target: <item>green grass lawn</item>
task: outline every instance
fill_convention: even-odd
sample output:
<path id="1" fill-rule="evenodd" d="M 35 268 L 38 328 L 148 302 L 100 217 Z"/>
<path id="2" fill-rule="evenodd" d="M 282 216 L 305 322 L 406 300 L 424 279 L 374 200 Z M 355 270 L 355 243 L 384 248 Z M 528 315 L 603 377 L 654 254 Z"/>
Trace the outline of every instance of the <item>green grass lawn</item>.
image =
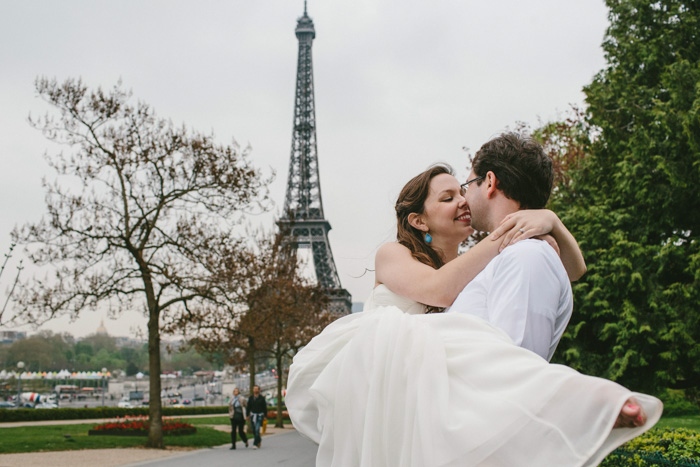
<path id="1" fill-rule="evenodd" d="M 0 453 L 9 453 L 116 448 L 143 447 L 146 441 L 146 437 L 116 436 L 88 436 L 88 432 L 95 424 L 36 426 L 9 428 L 0 428 Z M 193 424 L 197 429 L 197 433 L 192 435 L 176 436 L 165 436 L 165 446 L 203 448 L 223 445 L 230 443 L 230 434 L 208 427 L 212 425 L 230 425 L 230 420 L 225 416 L 212 416 L 214 417 L 193 418 L 181 417 L 181 420 Z M 700 415 L 669 418 L 662 418 L 656 427 L 661 428 L 684 428 L 700 432 Z M 289 426 L 289 421 L 285 420 L 285 426 Z"/>
<path id="2" fill-rule="evenodd" d="M 192 418 L 188 418 L 187 416 L 181 417 L 172 417 L 175 418 L 180 419 L 197 427 L 201 425 L 225 425 L 230 426 L 230 419 L 224 415 L 219 416 L 204 417 Z"/>
<path id="3" fill-rule="evenodd" d="M 0 453 L 10 453 L 73 450 L 139 447 L 145 446 L 146 437 L 136 436 L 88 436 L 88 432 L 95 424 L 33 426 L 10 428 L 0 428 Z M 207 427 L 200 419 L 193 419 L 198 432 L 192 435 L 174 436 L 165 436 L 165 446 L 171 446 L 201 448 L 217 446 L 230 443 L 230 434 Z M 229 419 L 222 417 L 227 424 Z"/>
<path id="4" fill-rule="evenodd" d="M 659 422 L 654 426 L 657 428 L 684 428 L 695 431 L 700 432 L 700 415 L 693 415 L 691 416 L 682 416 L 670 418 L 661 418 Z"/>
<path id="5" fill-rule="evenodd" d="M 146 437 L 136 436 L 88 436 L 88 430 L 92 429 L 95 423 L 90 424 L 31 426 L 11 428 L 3 428 L 0 424 L 0 453 L 10 453 L 94 449 L 145 447 Z M 192 435 L 170 436 L 165 436 L 165 446 L 203 448 L 230 444 L 230 434 L 210 427 L 214 425 L 231 425 L 228 416 L 217 416 L 190 418 L 186 417 L 173 417 L 194 425 L 198 432 Z M 285 420 L 285 426 L 291 426 L 290 420 Z M 274 424 L 273 420 L 268 422 Z"/>

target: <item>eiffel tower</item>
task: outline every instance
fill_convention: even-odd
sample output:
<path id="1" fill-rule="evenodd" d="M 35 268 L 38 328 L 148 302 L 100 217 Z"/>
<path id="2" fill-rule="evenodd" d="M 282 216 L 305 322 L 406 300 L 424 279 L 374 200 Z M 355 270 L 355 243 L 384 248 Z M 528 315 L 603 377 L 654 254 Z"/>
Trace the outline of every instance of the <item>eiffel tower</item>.
<path id="1" fill-rule="evenodd" d="M 330 305 L 331 311 L 347 314 L 351 311 L 351 296 L 341 285 L 328 238 L 328 232 L 331 228 L 330 223 L 325 219 L 323 210 L 318 165 L 312 59 L 312 45 L 315 34 L 313 20 L 308 16 L 305 0 L 303 16 L 298 19 L 295 33 L 299 42 L 293 130 L 292 144 L 284 211 L 277 225 L 288 241 L 294 244 L 295 248 L 311 247 L 317 281 L 326 291 L 331 301 Z"/>

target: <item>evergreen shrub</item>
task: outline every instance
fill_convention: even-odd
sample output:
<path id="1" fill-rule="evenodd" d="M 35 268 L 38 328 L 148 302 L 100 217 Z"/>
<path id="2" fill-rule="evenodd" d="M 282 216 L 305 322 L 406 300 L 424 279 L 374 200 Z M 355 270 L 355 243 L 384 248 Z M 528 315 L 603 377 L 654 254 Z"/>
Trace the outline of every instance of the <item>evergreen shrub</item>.
<path id="1" fill-rule="evenodd" d="M 683 428 L 667 429 L 658 429 L 653 429 L 623 445 L 612 453 L 601 463 L 599 467 L 647 467 L 666 466 L 689 467 L 700 467 L 700 433 Z"/>

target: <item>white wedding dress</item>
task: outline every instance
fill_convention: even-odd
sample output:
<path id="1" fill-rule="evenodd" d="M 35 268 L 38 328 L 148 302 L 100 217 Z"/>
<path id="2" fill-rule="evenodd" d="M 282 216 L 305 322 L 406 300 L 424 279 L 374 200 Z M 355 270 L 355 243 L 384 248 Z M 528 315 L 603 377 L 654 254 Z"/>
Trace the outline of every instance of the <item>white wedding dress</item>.
<path id="1" fill-rule="evenodd" d="M 644 432 L 656 423 L 661 415 L 662 403 L 654 397 L 632 392 L 611 381 L 583 375 L 565 366 L 550 364 L 537 355 L 514 345 L 508 336 L 479 318 L 463 314 L 425 314 L 423 306 L 380 285 L 373 290 L 363 312 L 345 316 L 330 325 L 295 356 L 289 375 L 286 403 L 293 424 L 297 430 L 318 444 L 317 466 L 377 467 L 500 466 L 509 467 L 594 466 L 619 445 Z M 611 429 L 621 409 L 629 397 L 635 397 L 645 410 L 649 420 L 643 427 Z"/>

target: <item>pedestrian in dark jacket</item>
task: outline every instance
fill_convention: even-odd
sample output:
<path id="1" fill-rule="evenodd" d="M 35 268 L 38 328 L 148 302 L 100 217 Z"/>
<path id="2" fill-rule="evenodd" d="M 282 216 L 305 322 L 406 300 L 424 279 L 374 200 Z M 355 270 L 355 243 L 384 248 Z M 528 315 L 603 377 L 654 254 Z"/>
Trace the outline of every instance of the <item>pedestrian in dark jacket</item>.
<path id="1" fill-rule="evenodd" d="M 266 417 L 267 413 L 267 403 L 264 397 L 260 393 L 260 387 L 256 385 L 253 388 L 253 393 L 249 398 L 247 403 L 248 417 L 250 419 L 253 430 L 254 438 L 254 448 L 261 448 L 261 438 L 260 433 L 263 421 Z"/>

